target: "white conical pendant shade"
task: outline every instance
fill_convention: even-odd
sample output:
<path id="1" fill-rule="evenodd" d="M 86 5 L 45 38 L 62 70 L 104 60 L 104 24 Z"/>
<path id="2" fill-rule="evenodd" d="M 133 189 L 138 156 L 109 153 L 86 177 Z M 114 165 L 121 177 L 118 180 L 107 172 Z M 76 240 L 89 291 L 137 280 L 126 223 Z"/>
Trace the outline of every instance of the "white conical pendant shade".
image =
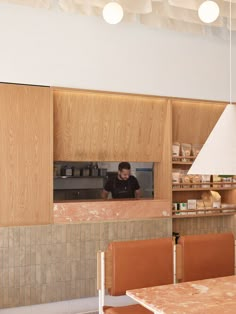
<path id="1" fill-rule="evenodd" d="M 207 174 L 230 175 L 236 175 L 236 105 L 229 104 L 226 107 L 202 148 L 194 162 L 191 168 L 189 169 L 188 174 Z"/>

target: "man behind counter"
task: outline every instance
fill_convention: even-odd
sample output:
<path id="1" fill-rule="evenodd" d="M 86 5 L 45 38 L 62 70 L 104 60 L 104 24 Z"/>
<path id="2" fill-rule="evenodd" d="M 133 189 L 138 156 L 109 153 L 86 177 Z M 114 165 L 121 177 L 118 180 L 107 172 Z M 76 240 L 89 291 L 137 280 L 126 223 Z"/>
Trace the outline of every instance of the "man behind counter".
<path id="1" fill-rule="evenodd" d="M 141 193 L 140 186 L 137 179 L 132 175 L 131 174 L 131 167 L 129 163 L 127 162 L 121 162 L 118 167 L 118 172 L 117 176 L 114 177 L 109 179 L 106 183 L 102 192 L 102 198 L 106 200 L 110 191 L 112 195 L 112 198 L 118 199 L 129 198 L 139 198 L 141 197 Z"/>

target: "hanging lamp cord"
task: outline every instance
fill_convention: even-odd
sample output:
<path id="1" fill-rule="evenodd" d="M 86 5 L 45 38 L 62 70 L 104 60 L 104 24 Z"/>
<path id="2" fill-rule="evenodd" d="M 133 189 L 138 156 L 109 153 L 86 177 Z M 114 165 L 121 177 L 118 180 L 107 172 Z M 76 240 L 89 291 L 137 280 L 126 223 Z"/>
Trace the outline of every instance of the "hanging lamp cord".
<path id="1" fill-rule="evenodd" d="M 231 32 L 232 26 L 232 20 L 231 22 L 232 18 L 231 19 L 232 15 L 232 1 L 230 0 L 229 5 L 229 43 L 230 49 L 229 56 L 230 76 L 230 104 L 232 104 L 232 30 Z"/>

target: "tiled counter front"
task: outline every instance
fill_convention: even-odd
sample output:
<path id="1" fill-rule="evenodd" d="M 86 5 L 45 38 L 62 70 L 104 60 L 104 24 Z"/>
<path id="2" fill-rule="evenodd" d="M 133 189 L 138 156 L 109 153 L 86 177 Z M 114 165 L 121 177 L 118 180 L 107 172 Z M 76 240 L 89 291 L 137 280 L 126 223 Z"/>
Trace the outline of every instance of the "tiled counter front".
<path id="1" fill-rule="evenodd" d="M 160 218 L 162 219 L 121 221 L 105 222 L 89 222 L 83 223 L 39 226 L 13 227 L 0 227 L 0 308 L 18 306 L 57 301 L 93 296 L 97 295 L 96 286 L 96 252 L 100 249 L 105 249 L 110 241 L 117 240 L 145 239 L 150 238 L 171 236 L 172 232 L 172 222 L 170 218 Z"/>

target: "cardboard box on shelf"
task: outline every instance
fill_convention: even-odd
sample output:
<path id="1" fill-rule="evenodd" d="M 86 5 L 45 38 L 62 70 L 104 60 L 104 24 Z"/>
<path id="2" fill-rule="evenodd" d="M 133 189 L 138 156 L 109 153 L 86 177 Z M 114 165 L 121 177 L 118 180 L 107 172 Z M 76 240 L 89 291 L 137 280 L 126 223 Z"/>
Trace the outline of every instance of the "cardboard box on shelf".
<path id="1" fill-rule="evenodd" d="M 197 200 L 195 199 L 189 199 L 191 200 L 187 200 L 187 208 L 190 210 L 196 210 L 197 208 Z"/>

